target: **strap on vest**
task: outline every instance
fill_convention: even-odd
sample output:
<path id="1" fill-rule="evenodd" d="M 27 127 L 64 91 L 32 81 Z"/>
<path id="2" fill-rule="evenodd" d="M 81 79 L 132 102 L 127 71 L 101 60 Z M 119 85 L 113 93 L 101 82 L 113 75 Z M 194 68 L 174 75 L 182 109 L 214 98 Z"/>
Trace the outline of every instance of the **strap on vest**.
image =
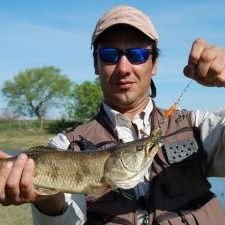
<path id="1" fill-rule="evenodd" d="M 86 139 L 80 135 L 80 140 L 73 140 L 70 144 L 70 149 L 74 144 L 77 145 L 78 145 L 81 151 L 92 151 L 103 150 L 107 147 L 112 146 L 119 143 L 112 141 L 107 141 L 101 142 L 97 144 L 95 144 L 92 142 Z"/>

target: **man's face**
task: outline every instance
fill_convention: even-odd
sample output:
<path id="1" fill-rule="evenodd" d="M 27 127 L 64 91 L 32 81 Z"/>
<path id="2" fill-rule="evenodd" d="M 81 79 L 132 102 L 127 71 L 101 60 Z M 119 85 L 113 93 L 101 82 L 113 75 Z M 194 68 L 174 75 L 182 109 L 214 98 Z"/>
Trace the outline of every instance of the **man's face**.
<path id="1" fill-rule="evenodd" d="M 102 88 L 105 101 L 108 104 L 112 107 L 121 112 L 135 108 L 147 101 L 148 101 L 149 95 L 150 86 L 151 78 L 154 74 L 156 69 L 156 63 L 152 63 L 152 58 L 151 54 L 146 62 L 139 64 L 133 64 L 129 61 L 125 55 L 122 55 L 119 61 L 115 64 L 103 62 L 99 57 L 98 53 L 97 56 L 96 71 L 99 76 Z M 138 48 L 144 48 L 151 49 L 151 45 L 141 33 L 135 30 L 129 29 L 121 28 L 116 30 L 113 32 L 107 32 L 100 41 L 97 46 L 97 51 L 101 48 L 105 47 L 116 48 L 121 50 L 125 52 L 127 49 Z"/>

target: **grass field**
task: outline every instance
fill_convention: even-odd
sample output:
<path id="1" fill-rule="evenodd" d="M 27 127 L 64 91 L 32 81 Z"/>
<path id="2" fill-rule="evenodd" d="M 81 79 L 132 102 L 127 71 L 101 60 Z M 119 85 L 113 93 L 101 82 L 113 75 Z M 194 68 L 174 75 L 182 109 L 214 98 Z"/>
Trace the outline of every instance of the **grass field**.
<path id="1" fill-rule="evenodd" d="M 53 134 L 50 134 L 45 131 L 46 130 L 30 129 L 26 130 L 22 129 L 18 130 L 8 130 L 4 131 L 0 130 L 0 149 L 3 150 L 24 150 L 32 146 L 41 145 L 46 145 L 48 141 L 49 138 L 53 136 Z"/>
<path id="2" fill-rule="evenodd" d="M 41 145 L 46 145 L 49 138 L 55 134 L 50 134 L 44 129 L 40 129 L 36 127 L 29 125 L 31 127 L 12 127 L 16 124 L 11 124 L 11 127 L 7 127 L 1 123 L 0 132 L 0 150 L 24 150 L 32 146 Z M 0 225 L 32 225 L 32 219 L 31 212 L 29 204 L 25 204 L 20 206 L 4 206 L 0 205 Z"/>
<path id="3" fill-rule="evenodd" d="M 24 204 L 26 205 L 16 206 L 1 206 L 0 204 L 0 225 L 31 225 L 32 223 L 32 219 L 30 205 L 28 204 Z"/>
<path id="4" fill-rule="evenodd" d="M 73 121 L 55 120 L 48 120 L 44 121 L 42 130 L 39 125 L 35 120 L 26 121 L 28 120 L 22 120 L 8 121 L 0 120 L 0 149 L 5 150 L 23 150 L 28 148 L 32 146 L 42 145 L 46 145 L 49 138 L 53 136 L 57 133 L 62 131 L 69 127 L 73 127 L 79 125 L 79 123 Z"/>

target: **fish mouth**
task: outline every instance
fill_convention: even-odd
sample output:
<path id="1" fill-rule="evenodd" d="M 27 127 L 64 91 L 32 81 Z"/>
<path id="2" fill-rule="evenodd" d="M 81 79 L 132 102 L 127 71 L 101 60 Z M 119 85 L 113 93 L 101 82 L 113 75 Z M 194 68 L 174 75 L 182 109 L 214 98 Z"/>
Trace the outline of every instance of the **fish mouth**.
<path id="1" fill-rule="evenodd" d="M 141 170 L 140 171 L 130 170 L 124 163 L 122 159 L 121 162 L 124 168 L 127 172 L 131 174 L 129 177 L 122 179 L 114 179 L 114 183 L 120 188 L 129 189 L 135 187 L 138 183 L 142 181 L 143 179 L 148 173 L 154 159 L 154 157 L 157 153 L 159 148 L 157 147 L 159 146 L 153 146 L 154 149 L 150 148 L 149 150 L 151 151 L 150 154 L 152 155 L 148 157 L 150 158 L 146 163 L 142 164 L 143 166 Z"/>
<path id="2" fill-rule="evenodd" d="M 151 161 L 147 163 L 140 171 L 141 172 L 135 173 L 131 176 L 127 178 L 123 179 L 114 179 L 114 181 L 113 181 L 116 185 L 116 186 L 120 188 L 127 189 L 134 188 L 145 176 L 148 173 L 149 169 L 149 168 L 152 162 Z"/>

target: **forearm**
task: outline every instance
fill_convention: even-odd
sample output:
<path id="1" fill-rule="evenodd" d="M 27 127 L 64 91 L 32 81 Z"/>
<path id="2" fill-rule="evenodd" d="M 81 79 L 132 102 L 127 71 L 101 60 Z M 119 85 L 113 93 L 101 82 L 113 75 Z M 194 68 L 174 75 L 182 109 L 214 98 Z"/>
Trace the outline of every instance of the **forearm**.
<path id="1" fill-rule="evenodd" d="M 53 195 L 48 197 L 47 199 L 36 202 L 34 204 L 38 209 L 40 211 L 45 214 L 49 216 L 55 216 L 63 214 L 63 213 L 66 209 L 67 205 L 66 207 L 65 197 L 63 193 L 58 193 L 60 194 Z"/>
<path id="2" fill-rule="evenodd" d="M 36 203 L 31 205 L 33 221 L 33 225 L 59 225 L 63 224 L 68 225 L 81 225 L 85 223 L 86 219 L 86 204 L 85 197 L 84 195 L 74 194 L 75 195 L 68 194 L 64 193 L 66 194 L 63 194 L 63 198 L 58 195 L 52 196 L 52 198 L 41 201 L 36 204 Z M 65 204 L 60 204 L 63 203 Z"/>
<path id="3" fill-rule="evenodd" d="M 207 169 L 206 172 L 208 176 L 225 176 L 225 162 L 224 164 L 225 158 L 225 112 L 223 111 L 213 113 L 196 111 L 193 115 L 193 120 L 194 124 L 193 125 L 199 129 L 200 133 L 200 137 L 202 142 L 206 157 L 203 166 Z"/>

